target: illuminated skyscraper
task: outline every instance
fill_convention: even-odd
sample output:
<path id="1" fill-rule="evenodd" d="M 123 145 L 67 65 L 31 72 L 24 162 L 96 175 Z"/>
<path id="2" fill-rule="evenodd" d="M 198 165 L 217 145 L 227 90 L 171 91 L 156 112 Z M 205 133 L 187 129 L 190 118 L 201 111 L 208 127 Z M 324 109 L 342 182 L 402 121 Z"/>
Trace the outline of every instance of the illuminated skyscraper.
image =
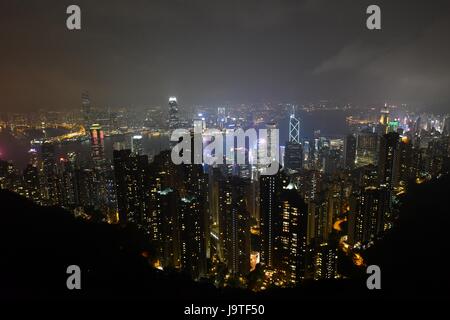
<path id="1" fill-rule="evenodd" d="M 391 208 L 390 204 L 391 198 L 391 193 L 387 188 L 369 187 L 361 189 L 358 193 L 354 194 L 350 199 L 349 232 L 349 242 L 353 244 L 357 243 L 366 244 L 371 241 L 382 235 L 382 233 L 390 227 L 391 213 Z"/>
<path id="2" fill-rule="evenodd" d="M 180 190 L 181 200 L 181 205 L 180 228 L 182 244 L 181 252 L 182 266 L 195 278 L 205 275 L 206 271 L 206 249 L 210 234 L 210 223 L 208 214 L 207 177 L 203 170 L 203 166 L 199 164 L 183 164 L 176 167 L 178 174 L 178 183 L 173 185 Z M 189 257 L 183 257 L 183 245 L 192 248 L 187 251 Z"/>
<path id="3" fill-rule="evenodd" d="M 389 111 L 385 106 L 380 112 L 380 124 L 386 125 L 386 127 L 389 123 Z"/>
<path id="4" fill-rule="evenodd" d="M 50 142 L 44 142 L 41 149 L 43 166 L 43 192 L 44 202 L 49 205 L 56 205 L 58 202 L 58 179 L 57 172 L 56 159 L 55 146 Z"/>
<path id="5" fill-rule="evenodd" d="M 181 198 L 179 222 L 180 230 L 180 246 L 181 268 L 190 274 L 195 279 L 202 275 L 206 275 L 206 251 L 205 230 L 204 203 L 198 200 L 197 198 L 191 196 Z"/>
<path id="6" fill-rule="evenodd" d="M 274 248 L 274 234 L 275 236 L 274 227 L 274 220 L 277 210 L 277 206 L 276 199 L 280 189 L 279 174 L 274 175 L 260 176 L 260 196 L 261 242 L 261 254 L 260 252 L 261 262 L 270 267 L 273 266 L 274 258 L 273 254 Z"/>
<path id="7" fill-rule="evenodd" d="M 148 184 L 149 196 L 149 213 L 146 220 L 148 225 L 148 233 L 152 242 L 157 249 L 157 254 L 161 260 L 162 266 L 180 268 L 196 279 L 206 274 L 206 246 L 209 233 L 209 218 L 207 214 L 207 200 L 206 195 L 207 185 L 202 165 L 174 165 L 170 156 L 170 151 L 164 151 L 155 156 L 154 160 L 149 166 Z"/>
<path id="8" fill-rule="evenodd" d="M 413 158 L 413 154 L 414 150 L 411 142 L 408 138 L 403 138 L 399 143 L 398 149 L 396 153 L 395 162 L 395 166 L 396 166 L 394 174 L 394 187 L 405 187 L 408 181 L 416 178 L 414 171 L 412 168 Z"/>
<path id="9" fill-rule="evenodd" d="M 174 172 L 173 168 L 174 166 L 170 159 L 170 154 L 167 150 L 157 155 L 156 155 L 152 163 L 150 163 L 149 170 L 149 236 L 150 240 L 158 250 L 158 255 L 162 258 L 162 220 L 160 214 L 160 196 L 159 192 L 167 188 L 170 184 L 169 176 Z"/>
<path id="10" fill-rule="evenodd" d="M 168 122 L 169 130 L 174 130 L 178 128 L 180 128 L 180 122 L 178 114 L 179 109 L 177 99 L 176 97 L 170 97 L 169 100 L 169 117 Z"/>
<path id="11" fill-rule="evenodd" d="M 101 168 L 105 166 L 104 143 L 104 133 L 101 126 L 98 124 L 94 124 L 90 127 L 91 149 L 91 154 L 95 169 L 96 168 Z"/>
<path id="12" fill-rule="evenodd" d="M 382 133 L 388 133 L 389 127 L 390 118 L 389 115 L 390 114 L 388 109 L 387 108 L 386 104 L 385 107 L 381 109 L 380 114 L 380 118 L 379 123 L 382 129 Z"/>
<path id="13" fill-rule="evenodd" d="M 400 123 L 398 119 L 394 119 L 394 120 L 389 122 L 387 131 L 388 133 L 393 132 L 398 132 L 399 128 L 399 123 Z"/>
<path id="14" fill-rule="evenodd" d="M 291 284 L 296 284 L 303 279 L 305 271 L 305 266 L 307 227 L 307 209 L 306 205 L 300 196 L 297 190 L 289 188 L 285 188 L 281 193 L 279 200 L 279 210 L 277 213 L 280 224 L 276 232 L 280 232 L 275 237 L 274 257 L 275 257 L 274 265 L 275 269 L 281 272 L 285 277 L 285 281 Z"/>
<path id="15" fill-rule="evenodd" d="M 143 136 L 141 135 L 133 135 L 131 139 L 132 152 L 138 155 L 142 155 L 143 153 Z"/>
<path id="16" fill-rule="evenodd" d="M 149 198 L 148 160 L 147 156 L 134 155 L 128 148 L 124 150 L 113 150 L 115 179 L 116 183 L 117 201 L 119 216 L 119 220 L 121 224 L 134 223 L 139 227 L 148 228 Z"/>
<path id="17" fill-rule="evenodd" d="M 219 234 L 220 252 L 219 256 L 223 258 L 229 269 L 233 275 L 247 275 L 250 269 L 250 215 L 246 208 L 245 197 L 246 186 L 248 182 L 244 179 L 237 177 L 229 177 L 219 181 Z"/>
<path id="18" fill-rule="evenodd" d="M 95 207 L 103 210 L 107 208 L 108 199 L 108 194 L 107 190 L 106 183 L 107 161 L 105 157 L 104 146 L 104 133 L 102 127 L 98 124 L 94 124 L 90 127 L 91 145 L 91 156 L 94 168 L 93 172 L 93 176 L 96 193 L 93 195 L 94 199 Z"/>
<path id="19" fill-rule="evenodd" d="M 364 166 L 370 164 L 376 164 L 378 159 L 377 157 L 377 153 L 379 137 L 378 134 L 371 132 L 361 132 L 357 134 L 356 149 L 356 161 L 355 163 L 357 167 Z"/>
<path id="20" fill-rule="evenodd" d="M 75 166 L 74 159 L 75 155 L 71 155 L 71 159 L 64 157 L 60 157 L 57 165 L 58 169 L 59 181 L 58 179 L 59 187 L 59 203 L 62 207 L 67 208 L 74 208 L 76 199 L 75 176 Z"/>
<path id="21" fill-rule="evenodd" d="M 327 279 L 334 279 L 337 274 L 338 250 L 337 245 L 325 242 L 319 245 L 315 253 L 314 258 L 314 280 Z"/>
<path id="22" fill-rule="evenodd" d="M 261 236 L 261 262 L 270 267 L 274 266 L 275 258 L 274 259 L 275 238 L 280 227 L 278 203 L 283 186 L 287 185 L 287 179 L 283 172 L 279 171 L 277 174 L 273 175 L 260 176 L 260 214 Z"/>
<path id="23" fill-rule="evenodd" d="M 289 142 L 299 144 L 301 143 L 300 138 L 300 121 L 295 116 L 295 108 L 293 105 L 292 110 L 292 112 L 289 119 Z"/>
<path id="24" fill-rule="evenodd" d="M 41 197 L 40 186 L 39 173 L 38 168 L 32 165 L 33 164 L 28 164 L 24 171 L 23 176 L 24 187 L 26 192 L 26 197 L 30 199 L 36 203 L 41 203 Z"/>
<path id="25" fill-rule="evenodd" d="M 39 168 L 39 162 L 37 150 L 35 148 L 31 148 L 28 152 L 29 157 L 29 164 L 37 168 Z"/>
<path id="26" fill-rule="evenodd" d="M 162 190 L 157 193 L 157 201 L 158 205 L 157 215 L 160 220 L 161 231 L 160 235 L 161 257 L 163 267 L 177 268 L 181 268 L 180 241 L 179 216 L 180 206 L 180 198 L 178 192 L 167 187 L 166 189 Z"/>
<path id="27" fill-rule="evenodd" d="M 379 169 L 378 176 L 380 185 L 383 185 L 389 188 L 393 188 L 394 186 L 395 178 L 398 174 L 399 166 L 397 152 L 398 154 L 399 138 L 398 133 L 391 132 L 382 136 L 380 140 L 380 148 L 378 165 Z"/>

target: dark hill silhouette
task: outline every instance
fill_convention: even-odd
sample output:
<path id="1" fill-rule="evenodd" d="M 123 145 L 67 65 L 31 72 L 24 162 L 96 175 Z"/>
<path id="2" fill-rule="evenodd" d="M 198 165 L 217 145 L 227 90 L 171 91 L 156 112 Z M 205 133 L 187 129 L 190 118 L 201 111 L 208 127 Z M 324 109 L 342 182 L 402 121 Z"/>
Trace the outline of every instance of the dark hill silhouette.
<path id="1" fill-rule="evenodd" d="M 148 297 L 165 299 L 190 296 L 195 298 L 197 293 L 205 293 L 213 289 L 206 286 L 195 283 L 182 275 L 176 274 L 168 275 L 150 266 L 150 261 L 142 255 L 146 251 L 151 255 L 152 249 L 137 229 L 84 221 L 74 217 L 69 213 L 59 208 L 41 207 L 9 191 L 0 190 L 0 199 L 2 206 L 0 217 L 0 297 L 10 299 L 35 298 L 65 299 L 118 298 Z M 66 286 L 66 267 L 74 264 L 80 266 L 82 274 L 82 290 L 68 290 Z"/>
<path id="2" fill-rule="evenodd" d="M 366 253 L 366 259 L 369 264 L 378 264 L 382 271 L 382 290 L 390 297 L 403 299 L 434 298 L 443 298 L 450 299 L 450 262 L 449 258 L 450 248 L 450 176 L 446 175 L 427 183 L 412 186 L 403 200 L 399 220 L 394 229 Z"/>
<path id="3" fill-rule="evenodd" d="M 403 298 L 448 298 L 450 294 L 450 274 L 448 266 L 450 213 L 450 177 L 446 176 L 429 183 L 412 187 L 404 201 L 397 227 L 365 254 L 366 262 L 380 266 L 382 273 L 382 290 L 372 292 L 366 288 L 366 275 L 364 270 L 344 267 L 353 280 L 306 282 L 301 287 L 290 289 L 273 289 L 256 294 L 246 290 L 231 289 L 219 290 L 208 284 L 193 282 L 187 277 L 177 273 L 163 272 L 152 268 L 149 260 L 142 253 L 147 252 L 151 255 L 152 249 L 138 230 L 80 220 L 73 217 L 70 213 L 58 208 L 41 207 L 9 191 L 0 190 L 0 299 L 58 299 L 62 300 L 81 299 L 147 299 L 187 301 L 191 303 L 198 301 L 254 301 L 270 303 L 275 301 L 334 299 L 332 300 Z M 66 285 L 66 267 L 73 264 L 80 265 L 82 272 L 82 290 L 67 290 Z"/>

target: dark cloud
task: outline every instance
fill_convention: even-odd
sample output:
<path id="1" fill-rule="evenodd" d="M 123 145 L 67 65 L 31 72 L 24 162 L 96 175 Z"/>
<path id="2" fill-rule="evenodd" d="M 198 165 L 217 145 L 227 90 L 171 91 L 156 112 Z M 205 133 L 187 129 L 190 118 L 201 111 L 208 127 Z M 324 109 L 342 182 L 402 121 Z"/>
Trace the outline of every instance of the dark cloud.
<path id="1" fill-rule="evenodd" d="M 373 60 L 381 54 L 382 48 L 376 46 L 366 45 L 359 43 L 352 43 L 340 49 L 338 53 L 330 58 L 322 62 L 319 66 L 314 69 L 314 74 L 319 74 L 336 71 L 349 71 L 347 70 L 356 71 L 364 67 Z"/>
<path id="2" fill-rule="evenodd" d="M 0 53 L 0 87 L 2 91 L 1 110 L 29 110 L 43 107 L 58 108 L 79 106 L 81 90 L 89 90 L 96 104 L 111 106 L 164 104 L 169 95 L 175 94 L 186 104 L 218 104 L 228 101 L 242 102 L 267 100 L 307 102 L 322 99 L 333 99 L 367 104 L 391 99 L 424 106 L 432 105 L 448 106 L 449 63 L 448 59 L 449 13 L 447 1 L 377 1 L 382 10 L 382 30 L 373 32 L 365 28 L 365 10 L 371 1 L 338 1 L 313 0 L 299 1 L 257 0 L 239 1 L 194 0 L 108 1 L 77 1 L 82 10 L 82 31 L 70 32 L 65 28 L 65 8 L 74 1 L 20 1 L 5 0 L 0 5 L 0 39 L 2 46 Z"/>

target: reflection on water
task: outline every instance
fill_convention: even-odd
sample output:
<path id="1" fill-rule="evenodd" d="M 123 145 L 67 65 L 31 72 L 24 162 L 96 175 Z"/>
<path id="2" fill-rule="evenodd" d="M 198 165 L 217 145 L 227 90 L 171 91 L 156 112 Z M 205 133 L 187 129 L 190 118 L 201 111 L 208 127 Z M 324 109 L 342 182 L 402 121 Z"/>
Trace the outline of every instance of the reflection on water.
<path id="1" fill-rule="evenodd" d="M 143 142 L 144 154 L 145 154 L 152 158 L 163 150 L 169 149 L 169 136 L 166 135 L 152 136 L 143 135 Z M 87 161 L 90 156 L 90 143 L 88 139 L 82 142 L 68 142 L 61 144 L 58 148 L 58 156 L 67 154 L 69 152 L 75 152 L 79 154 L 79 159 L 82 161 Z M 132 134 L 106 137 L 104 141 L 105 153 L 106 158 L 112 161 L 114 143 L 118 142 L 125 143 L 126 148 L 131 148 L 131 140 Z"/>
<path id="2" fill-rule="evenodd" d="M 347 135 L 348 129 L 345 119 L 346 115 L 344 111 L 323 111 L 307 112 L 299 111 L 298 116 L 300 120 L 301 136 L 312 138 L 314 130 L 320 130 L 322 135 L 329 136 Z M 38 136 L 34 137 L 27 136 L 22 139 L 18 139 L 5 130 L 0 133 L 0 158 L 13 161 L 19 168 L 23 169 L 26 165 L 28 161 L 28 151 L 30 148 L 29 140 L 39 138 Z M 153 136 L 144 135 L 143 140 L 144 152 L 151 158 L 160 152 L 169 148 L 169 138 L 167 135 Z M 77 152 L 81 161 L 85 161 L 89 159 L 90 155 L 90 142 L 87 140 L 82 142 L 66 142 L 59 145 L 57 149 L 58 157 L 66 155 L 69 152 Z M 107 137 L 105 139 L 105 154 L 108 159 L 112 159 L 113 145 L 116 142 L 123 142 L 130 148 L 131 134 Z M 279 123 L 280 133 L 280 144 L 283 145 L 288 138 L 289 117 Z"/>
<path id="3" fill-rule="evenodd" d="M 8 132 L 4 131 L 0 133 L 0 158 L 7 160 L 11 160 L 19 169 L 23 169 L 27 164 L 29 159 L 28 152 L 31 146 L 28 139 L 18 139 Z M 80 161 L 87 161 L 90 157 L 90 143 L 88 139 L 83 141 L 68 141 L 57 145 L 56 150 L 56 157 L 66 156 L 68 152 L 76 152 L 79 156 Z M 143 135 L 143 141 L 144 153 L 148 155 L 151 158 L 162 151 L 169 148 L 169 136 L 166 135 L 152 136 Z M 115 142 L 124 142 L 126 147 L 130 147 L 131 138 L 132 134 L 130 134 L 105 137 L 105 154 L 106 158 L 112 160 L 113 146 Z"/>

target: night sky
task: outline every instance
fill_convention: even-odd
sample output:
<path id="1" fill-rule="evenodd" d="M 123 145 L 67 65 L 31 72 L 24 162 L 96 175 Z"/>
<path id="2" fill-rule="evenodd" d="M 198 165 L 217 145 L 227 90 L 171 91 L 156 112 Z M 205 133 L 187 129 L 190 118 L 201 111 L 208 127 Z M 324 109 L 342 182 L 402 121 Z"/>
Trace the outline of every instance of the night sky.
<path id="1" fill-rule="evenodd" d="M 308 103 L 323 99 L 358 104 L 405 103 L 425 109 L 441 111 L 450 110 L 450 1 L 391 1 L 307 0 L 303 1 L 259 0 L 217 0 L 73 1 L 31 1 L 1 0 L 0 5 L 0 111 L 79 108 L 81 91 L 89 90 L 94 106 L 145 106 L 166 105 L 168 96 L 177 95 L 181 104 L 219 105 L 225 103 L 249 103 L 266 101 Z M 78 3 L 82 12 L 82 31 L 69 31 L 66 27 L 66 6 Z M 371 3 L 381 6 L 382 31 L 366 30 L 366 9 Z"/>

